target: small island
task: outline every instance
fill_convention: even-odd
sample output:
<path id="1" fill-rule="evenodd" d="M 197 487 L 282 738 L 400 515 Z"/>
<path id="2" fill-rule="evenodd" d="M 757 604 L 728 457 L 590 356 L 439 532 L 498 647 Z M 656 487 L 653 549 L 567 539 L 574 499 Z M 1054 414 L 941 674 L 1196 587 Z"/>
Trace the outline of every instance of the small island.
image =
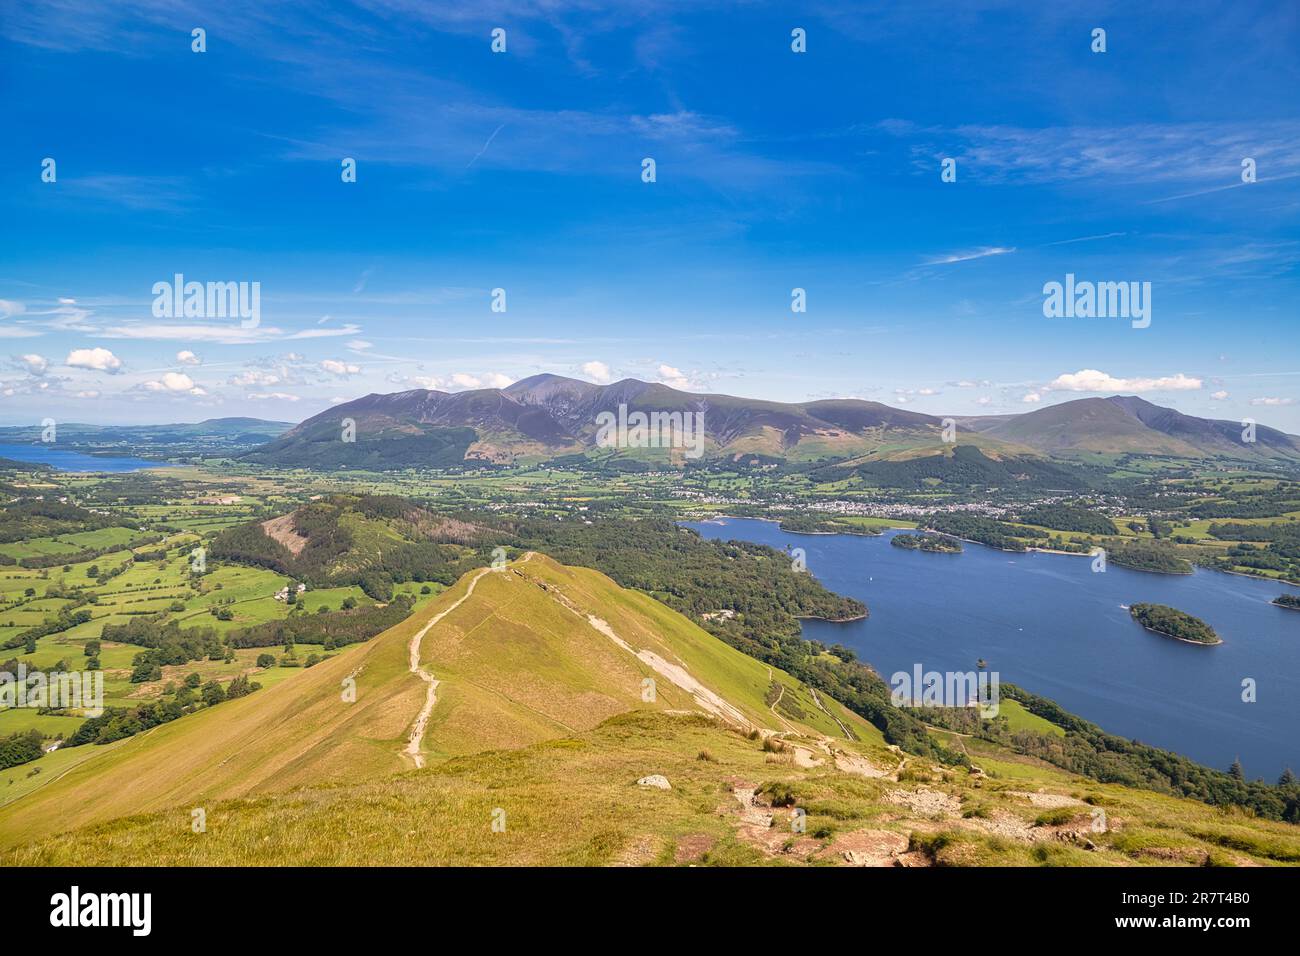
<path id="1" fill-rule="evenodd" d="M 1214 645 L 1222 643 L 1215 631 L 1202 620 L 1166 605 L 1141 603 L 1130 606 L 1131 617 L 1145 628 L 1158 634 L 1188 643 L 1203 645 Z"/>
<path id="2" fill-rule="evenodd" d="M 1300 596 L 1289 594 L 1283 594 L 1270 603 L 1280 607 L 1300 611 Z"/>
<path id="3" fill-rule="evenodd" d="M 894 536 L 890 543 L 894 546 L 906 549 L 940 553 L 961 553 L 963 550 L 962 541 L 942 535 L 929 533 L 901 533 Z"/>

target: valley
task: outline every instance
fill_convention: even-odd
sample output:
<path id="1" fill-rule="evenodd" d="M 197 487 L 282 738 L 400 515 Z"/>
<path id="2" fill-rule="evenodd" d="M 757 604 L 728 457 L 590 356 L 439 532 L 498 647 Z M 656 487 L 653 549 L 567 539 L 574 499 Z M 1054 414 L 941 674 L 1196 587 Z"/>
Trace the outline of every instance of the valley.
<path id="1" fill-rule="evenodd" d="M 420 432 L 417 467 L 404 437 L 386 434 L 347 467 L 323 422 L 244 450 L 261 425 L 241 422 L 226 446 L 179 445 L 160 462 L 128 473 L 62 471 L 11 460 L 0 468 L 0 669 L 12 680 L 91 667 L 104 672 L 103 715 L 67 708 L 0 707 L 0 851 L 15 862 L 58 862 L 85 832 L 103 835 L 103 862 L 220 863 L 268 836 L 252 859 L 264 862 L 762 863 L 861 865 L 1300 862 L 1288 822 L 1300 821 L 1300 787 L 1231 773 L 1217 751 L 1206 768 L 1182 754 L 1206 752 L 1216 733 L 1141 742 L 1112 735 L 1150 724 L 1138 697 L 1131 708 L 1099 709 L 1068 675 L 1069 660 L 1037 663 L 986 625 L 949 612 L 940 615 L 938 633 L 958 635 L 963 657 L 942 650 L 932 659 L 970 667 L 977 656 L 1015 677 L 1005 684 L 1002 717 L 971 725 L 972 713 L 893 707 L 884 678 L 902 646 L 881 654 L 885 634 L 896 640 L 896 605 L 925 618 L 929 601 L 902 584 L 886 597 L 862 588 L 845 546 L 921 564 L 938 576 L 969 566 L 980 580 L 962 594 L 995 599 L 998 573 L 983 555 L 1067 563 L 1076 555 L 1083 585 L 1134 576 L 1154 582 L 1225 572 L 1273 580 L 1263 604 L 1283 646 L 1288 616 L 1276 589 L 1300 582 L 1300 483 L 1284 449 L 1277 456 L 1187 458 L 1092 450 L 1078 458 L 983 439 L 944 444 L 930 424 L 883 407 L 812 403 L 795 411 L 723 399 L 730 431 L 705 433 L 711 451 L 698 461 L 668 448 L 585 448 L 576 417 L 597 413 L 600 395 L 551 377 L 513 392 L 528 414 L 510 413 L 534 430 L 524 449 L 450 414 L 439 398 L 423 414 L 471 432 Z M 559 838 L 557 820 L 582 818 L 561 781 L 617 808 L 626 822 L 600 836 Z M 404 813 L 481 813 L 486 836 L 457 821 L 441 839 L 410 839 Z M 1292 762 L 1286 750 L 1241 742 L 1251 771 L 1275 777 Z M 767 451 L 738 451 L 772 416 L 796 416 Z M 553 420 L 567 437 L 557 445 L 543 435 L 539 406 L 586 403 Z M 1263 741 L 1293 718 L 1278 712 L 1276 687 L 1259 712 Z M 186 822 L 195 806 L 220 824 L 191 841 Z M 302 843 L 300 829 L 318 817 L 329 839 Z M 315 435 L 308 460 L 295 458 L 294 435 Z M 1234 637 L 1214 654 L 1265 650 Z M 500 454 L 485 462 L 470 450 L 489 439 Z M 847 457 L 826 456 L 827 423 Z M 509 823 L 496 843 L 489 823 L 500 809 Z M 405 811 L 368 817 L 364 806 L 403 806 Z M 539 816 L 531 801 L 550 801 L 556 818 Z M 408 433 L 391 402 L 387 427 Z M 1170 689 L 1201 678 L 1167 674 Z M 1098 806 L 1112 829 L 1092 828 Z M 636 785 L 662 775 L 669 789 Z M 1146 831 L 1175 827 L 1152 845 Z"/>

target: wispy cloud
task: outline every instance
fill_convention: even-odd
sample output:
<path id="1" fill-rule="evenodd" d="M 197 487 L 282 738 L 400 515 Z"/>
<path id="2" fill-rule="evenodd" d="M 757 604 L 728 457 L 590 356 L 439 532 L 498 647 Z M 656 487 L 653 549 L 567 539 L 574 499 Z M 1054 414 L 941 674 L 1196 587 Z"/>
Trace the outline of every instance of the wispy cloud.
<path id="1" fill-rule="evenodd" d="M 1002 247 L 984 247 L 974 250 L 946 254 L 926 260 L 925 265 L 937 265 L 957 263 L 993 256 L 1011 254 L 1017 250 L 1013 247 Z"/>

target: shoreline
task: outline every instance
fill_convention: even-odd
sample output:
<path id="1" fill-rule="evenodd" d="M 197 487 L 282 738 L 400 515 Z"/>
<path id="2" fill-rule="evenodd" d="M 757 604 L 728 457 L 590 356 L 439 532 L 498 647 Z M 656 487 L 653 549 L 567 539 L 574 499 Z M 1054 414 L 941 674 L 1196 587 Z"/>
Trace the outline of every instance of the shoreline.
<path id="1" fill-rule="evenodd" d="M 1225 642 L 1220 638 L 1213 642 L 1205 642 L 1192 640 L 1179 637 L 1148 626 L 1134 619 L 1143 629 L 1160 636 L 1196 646 L 1209 647 L 1221 645 Z"/>
<path id="2" fill-rule="evenodd" d="M 875 534 L 846 531 L 822 532 L 799 532 L 779 529 L 788 534 L 825 535 L 831 536 L 840 534 L 864 537 L 882 537 L 885 529 L 908 532 L 940 534 L 960 541 L 1003 553 L 1014 554 L 1040 553 L 1084 558 L 1095 557 L 1094 552 L 1074 552 L 1028 546 L 1022 551 L 996 547 L 983 542 L 922 528 L 918 525 L 910 528 L 899 525 L 890 525 Z M 1137 567 L 1116 561 L 1107 553 L 1107 561 L 1119 567 L 1138 572 L 1175 576 L 1192 576 L 1198 569 L 1242 577 L 1263 582 L 1274 582 L 1287 586 L 1300 587 L 1300 582 L 1292 582 L 1284 578 L 1276 578 L 1188 562 L 1193 565 L 1189 571 L 1168 571 L 1157 569 Z M 751 520 L 780 524 L 780 519 L 724 514 L 717 514 L 710 518 L 696 519 L 703 523 L 722 523 L 722 519 Z"/>
<path id="3" fill-rule="evenodd" d="M 829 618 L 818 615 L 794 615 L 795 619 L 800 621 L 809 620 L 814 620 L 837 624 L 848 623 L 869 619 L 869 608 L 866 613 L 848 618 Z"/>

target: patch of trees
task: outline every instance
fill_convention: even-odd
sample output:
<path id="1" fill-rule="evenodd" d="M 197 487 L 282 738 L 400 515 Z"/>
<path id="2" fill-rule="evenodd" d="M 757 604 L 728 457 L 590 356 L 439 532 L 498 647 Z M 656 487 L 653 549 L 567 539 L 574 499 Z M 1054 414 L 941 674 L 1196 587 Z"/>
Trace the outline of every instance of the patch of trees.
<path id="1" fill-rule="evenodd" d="M 928 516 L 921 523 L 923 527 L 959 538 L 978 542 L 1005 551 L 1022 552 L 1028 549 L 1023 539 L 1047 540 L 1049 536 L 1046 532 L 1037 529 L 1023 528 L 993 519 L 967 513 L 942 513 Z"/>
<path id="2" fill-rule="evenodd" d="M 780 519 L 779 528 L 784 531 L 792 533 L 819 534 L 831 533 L 838 534 L 858 534 L 868 536 L 877 536 L 882 533 L 879 529 L 844 523 L 831 518 L 815 515 L 803 514 L 801 515 L 786 515 Z"/>
<path id="3" fill-rule="evenodd" d="M 161 679 L 161 667 L 182 664 L 197 660 L 220 660 L 228 656 L 228 652 L 216 630 L 209 627 L 182 630 L 177 622 L 163 622 L 159 616 L 138 617 L 119 625 L 104 625 L 101 640 L 132 644 L 148 649 L 133 657 L 132 683 Z"/>
<path id="4" fill-rule="evenodd" d="M 1067 732 L 1064 737 L 1020 731 L 1011 736 L 1017 750 L 1104 783 L 1113 783 L 1196 799 L 1214 805 L 1233 805 L 1245 807 L 1266 818 L 1300 824 L 1300 786 L 1288 774 L 1275 786 L 1260 781 L 1248 782 L 1241 776 L 1208 768 L 1178 754 L 1107 733 L 1099 727 L 1064 710 L 1052 700 L 1032 694 L 1015 685 L 1002 683 L 999 696 L 1020 702 L 1025 709 L 1062 727 Z"/>
<path id="5" fill-rule="evenodd" d="M 142 732 L 177 719 L 197 709 L 199 702 L 209 707 L 246 695 L 261 688 L 259 683 L 250 681 L 246 675 L 236 676 L 225 688 L 215 679 L 202 684 L 195 673 L 171 695 L 160 700 L 130 709 L 108 707 L 100 717 L 88 718 L 64 743 L 65 748 L 90 744 L 104 745 Z"/>
<path id="6" fill-rule="evenodd" d="M 294 614 L 283 620 L 269 622 L 232 632 L 226 638 L 230 647 L 249 648 L 279 646 L 290 644 L 323 644 L 328 649 L 366 641 L 409 617 L 414 601 L 409 595 L 402 594 L 385 607 L 369 606 L 320 614 Z M 259 657 L 259 666 L 263 666 Z"/>
<path id="7" fill-rule="evenodd" d="M 1192 572 L 1192 566 L 1190 562 L 1179 556 L 1173 546 L 1151 542 L 1131 542 L 1115 539 L 1106 543 L 1107 560 L 1115 564 L 1134 569 L 1162 573 L 1188 574 Z"/>
<path id="8" fill-rule="evenodd" d="M 1194 518 L 1260 518 L 1277 517 L 1300 509 L 1300 501 L 1294 491 L 1285 491 L 1280 493 L 1247 496 L 1237 500 L 1204 502 L 1192 506 L 1188 511 Z"/>
<path id="9" fill-rule="evenodd" d="M 872 461 L 850 466 L 841 464 L 815 466 L 808 474 L 815 481 L 839 481 L 855 476 L 874 486 L 918 490 L 934 483 L 967 487 L 1013 487 L 1023 490 L 1075 490 L 1088 487 L 1091 474 L 1088 466 L 1064 466 L 1039 458 L 1019 458 L 991 459 L 973 445 L 956 445 L 951 455 L 939 454 L 896 461 Z"/>
<path id="10" fill-rule="evenodd" d="M 64 610 L 54 619 L 32 627 L 8 639 L 0 645 L 0 649 L 11 649 L 26 645 L 29 649 L 27 653 L 31 653 L 37 640 L 43 637 L 69 630 L 91 620 L 91 611 L 84 609 L 74 611 Z"/>
<path id="11" fill-rule="evenodd" d="M 138 527 L 135 523 L 114 516 L 97 514 L 78 506 L 54 500 L 36 499 L 24 499 L 0 507 L 0 543 L 11 543 L 34 538 L 98 530 L 111 527 Z"/>
<path id="12" fill-rule="evenodd" d="M 1214 630 L 1202 620 L 1186 613 L 1165 605 L 1148 603 L 1138 603 L 1131 606 L 1130 611 L 1132 618 L 1145 627 L 1164 635 L 1195 643 L 1210 644 L 1222 643 Z"/>
<path id="13" fill-rule="evenodd" d="M 1291 609 L 1300 610 L 1300 596 L 1289 594 L 1283 594 L 1276 598 L 1272 603 L 1278 606 Z"/>
<path id="14" fill-rule="evenodd" d="M 1082 507 L 1057 503 L 1039 505 L 1021 513 L 1019 520 L 1025 523 L 1037 525 L 1058 530 L 1103 535 L 1113 535 L 1117 532 L 1113 521 L 1105 516 Z"/>
<path id="15" fill-rule="evenodd" d="M 24 733 L 14 734 L 0 740 L 0 770 L 7 769 L 39 758 L 43 753 L 43 737 L 38 730 L 31 730 Z"/>
<path id="16" fill-rule="evenodd" d="M 1262 525 L 1248 525 L 1235 523 L 1210 525 L 1210 534 L 1219 539 L 1238 542 L 1215 561 L 1214 566 L 1223 569 L 1244 568 L 1262 571 L 1276 571 L 1289 580 L 1300 580 L 1300 523 L 1290 522 Z M 1267 542 L 1262 549 L 1250 542 Z"/>
<path id="17" fill-rule="evenodd" d="M 466 571 L 487 562 L 465 547 L 478 534 L 478 527 L 470 522 L 440 517 L 399 496 L 336 496 L 304 506 L 293 513 L 293 529 L 307 541 L 297 556 L 267 534 L 259 521 L 222 531 L 213 539 L 208 553 L 214 558 L 264 567 L 293 577 L 315 587 L 358 585 L 375 601 L 390 602 L 394 585 L 410 581 L 452 584 Z M 350 514 L 385 522 L 402 537 L 384 543 L 382 548 L 364 548 L 357 545 L 354 534 L 341 522 Z"/>
<path id="18" fill-rule="evenodd" d="M 240 459 L 276 467 L 308 467 L 321 470 L 354 469 L 380 471 L 410 468 L 466 468 L 465 453 L 479 438 L 473 428 L 425 426 L 426 430 L 418 434 L 402 431 L 385 431 L 361 426 L 355 442 L 341 442 L 339 420 L 320 422 L 309 430 L 279 439 L 243 455 Z M 470 467 L 481 467 L 481 463 L 473 462 Z"/>
<path id="19" fill-rule="evenodd" d="M 40 569 L 86 562 L 109 554 L 123 552 L 128 546 L 124 544 L 116 544 L 103 547 L 83 549 L 77 552 L 26 556 L 18 561 L 19 566 L 30 569 Z M 132 547 L 137 543 L 148 544 L 161 540 L 162 536 L 157 534 L 142 536 L 132 543 Z M 118 568 L 116 573 L 120 573 L 130 564 L 129 560 Z"/>

